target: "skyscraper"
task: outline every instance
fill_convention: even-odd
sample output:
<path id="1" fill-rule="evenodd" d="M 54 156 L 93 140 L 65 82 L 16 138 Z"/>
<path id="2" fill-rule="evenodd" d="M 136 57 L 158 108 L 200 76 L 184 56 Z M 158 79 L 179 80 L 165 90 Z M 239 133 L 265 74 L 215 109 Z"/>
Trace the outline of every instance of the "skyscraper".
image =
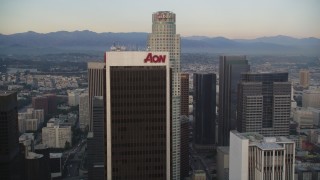
<path id="1" fill-rule="evenodd" d="M 189 115 L 189 74 L 187 73 L 181 73 L 181 106 L 181 116 L 183 116 L 183 115 L 188 117 Z"/>
<path id="2" fill-rule="evenodd" d="M 240 74 L 244 72 L 248 72 L 250 70 L 250 66 L 248 65 L 248 61 L 246 60 L 246 56 L 220 56 L 219 71 L 219 107 L 218 111 L 219 115 L 218 130 L 218 144 L 221 146 L 228 146 L 229 142 L 230 130 L 235 130 L 236 128 L 237 92 L 237 87 L 240 80 Z"/>
<path id="3" fill-rule="evenodd" d="M 106 147 L 106 179 L 135 179 L 139 180 L 148 179 L 170 179 L 171 146 L 170 141 L 171 137 L 170 132 L 171 127 L 170 124 L 170 81 L 169 54 L 166 52 L 108 52 L 106 55 L 107 59 L 106 64 L 106 121 L 105 128 L 106 137 L 105 141 Z"/>
<path id="4" fill-rule="evenodd" d="M 19 143 L 18 120 L 17 97 L 17 92 L 12 92 L 0 91 L 0 148 L 0 175 L 1 179 L 19 179 L 20 168 Z"/>
<path id="5" fill-rule="evenodd" d="M 101 96 L 105 97 L 105 74 L 106 76 L 105 67 L 105 63 L 103 62 L 88 62 L 88 80 L 89 98 L 88 96 L 89 102 L 89 121 L 90 119 L 89 126 L 89 131 L 92 131 L 92 100 L 94 96 Z"/>
<path id="6" fill-rule="evenodd" d="M 89 118 L 90 120 L 89 111 L 89 96 L 87 92 L 83 93 L 81 93 L 79 99 L 79 125 L 82 130 L 84 130 L 89 124 Z"/>
<path id="7" fill-rule="evenodd" d="M 300 69 L 299 75 L 300 81 L 300 85 L 305 88 L 309 87 L 310 81 L 310 74 L 309 70 L 303 69 L 301 71 Z"/>
<path id="8" fill-rule="evenodd" d="M 93 96 L 92 107 L 93 105 L 92 112 L 92 121 L 93 119 L 92 125 L 93 123 L 92 132 L 88 132 L 88 176 L 90 180 L 101 180 L 105 179 L 105 144 L 104 139 L 105 141 L 105 135 L 104 131 L 105 127 L 104 100 L 102 96 L 95 96 L 94 98 Z"/>
<path id="9" fill-rule="evenodd" d="M 167 11 L 160 11 L 152 14 L 152 32 L 148 38 L 148 46 L 149 50 L 154 51 L 160 51 L 169 52 L 170 56 L 170 67 L 172 71 L 172 80 L 171 103 L 172 107 L 171 111 L 172 143 L 172 180 L 180 180 L 180 117 L 180 52 L 181 54 L 180 45 L 180 35 L 176 34 L 176 26 L 175 22 L 176 20 L 176 16 L 174 13 Z"/>
<path id="10" fill-rule="evenodd" d="M 180 178 L 183 179 L 189 176 L 189 117 L 189 74 L 187 73 L 182 73 L 181 76 L 181 126 L 180 133 L 181 131 L 180 139 L 181 137 L 180 144 Z"/>
<path id="11" fill-rule="evenodd" d="M 194 99 L 193 97 L 194 105 L 194 131 L 195 129 L 194 136 L 194 143 L 197 145 L 215 145 L 215 122 L 216 113 L 215 115 L 216 109 L 216 75 L 212 73 L 203 74 L 201 73 L 195 73 L 193 76 Z"/>
<path id="12" fill-rule="evenodd" d="M 257 133 L 240 133 L 234 130 L 230 132 L 229 168 L 229 179 L 232 180 L 290 180 L 294 179 L 295 148 L 295 143 L 285 137 L 265 137 Z"/>
<path id="13" fill-rule="evenodd" d="M 289 122 L 291 107 L 291 84 L 288 80 L 288 73 L 243 73 L 241 76 L 241 80 L 239 83 L 238 95 L 239 93 L 238 102 L 237 117 L 238 131 L 243 132 L 257 132 L 265 136 L 289 136 Z"/>

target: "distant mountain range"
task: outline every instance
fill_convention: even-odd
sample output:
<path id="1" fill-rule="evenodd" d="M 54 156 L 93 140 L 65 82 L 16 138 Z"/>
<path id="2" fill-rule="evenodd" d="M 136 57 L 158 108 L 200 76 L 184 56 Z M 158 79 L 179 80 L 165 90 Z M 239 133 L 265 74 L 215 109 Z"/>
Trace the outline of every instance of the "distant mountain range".
<path id="1" fill-rule="evenodd" d="M 109 32 L 103 33 L 98 33 L 86 30 L 84 31 L 76 31 L 72 32 L 62 31 L 47 33 L 38 33 L 30 31 L 28 32 L 9 35 L 0 34 L 0 55 L 37 55 L 61 53 L 72 52 L 95 53 L 101 53 L 109 50 L 112 45 L 123 45 L 132 50 L 142 50 L 146 49 L 146 45 L 148 33 L 141 32 L 119 33 L 113 33 Z M 182 52 L 200 52 L 226 54 L 245 54 L 250 55 L 261 54 L 270 55 L 268 54 L 295 55 L 320 55 L 320 39 L 311 37 L 299 39 L 287 36 L 278 35 L 280 36 L 262 37 L 254 39 L 230 39 L 223 37 L 212 37 L 200 36 L 182 37 L 181 44 Z"/>

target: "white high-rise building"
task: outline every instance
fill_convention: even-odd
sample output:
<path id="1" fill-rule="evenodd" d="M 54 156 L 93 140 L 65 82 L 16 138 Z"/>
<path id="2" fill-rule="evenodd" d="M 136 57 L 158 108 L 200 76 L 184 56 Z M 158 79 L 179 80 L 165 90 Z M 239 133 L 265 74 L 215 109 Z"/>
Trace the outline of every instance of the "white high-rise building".
<path id="1" fill-rule="evenodd" d="M 229 172 L 229 179 L 232 180 L 290 180 L 294 179 L 295 148 L 295 143 L 287 138 L 285 137 L 264 137 L 257 133 L 240 133 L 234 130 L 230 132 Z"/>
<path id="2" fill-rule="evenodd" d="M 170 58 L 170 67 L 172 71 L 172 90 L 171 94 L 172 102 L 172 125 L 171 123 L 172 129 L 172 180 L 180 180 L 180 117 L 180 56 L 181 52 L 180 45 L 180 35 L 176 33 L 176 26 L 175 22 L 176 20 L 176 16 L 174 13 L 167 11 L 160 11 L 152 14 L 152 32 L 148 38 L 148 50 L 153 51 L 160 51 L 169 52 Z"/>
<path id="3" fill-rule="evenodd" d="M 43 127 L 42 130 L 42 143 L 47 145 L 48 147 L 55 148 L 64 148 L 67 141 L 68 142 L 69 142 L 71 147 L 72 143 L 72 135 L 71 126 L 66 126 L 60 125 L 58 124 L 60 123 L 53 119 L 50 119 L 47 124 L 47 127 Z"/>
<path id="4" fill-rule="evenodd" d="M 82 130 L 84 130 L 85 129 L 88 124 L 89 126 L 89 97 L 88 93 L 82 93 L 81 95 L 80 93 L 79 104 L 79 125 Z"/>
<path id="5" fill-rule="evenodd" d="M 68 102 L 69 106 L 77 106 L 79 103 L 79 94 L 75 92 L 68 92 Z"/>

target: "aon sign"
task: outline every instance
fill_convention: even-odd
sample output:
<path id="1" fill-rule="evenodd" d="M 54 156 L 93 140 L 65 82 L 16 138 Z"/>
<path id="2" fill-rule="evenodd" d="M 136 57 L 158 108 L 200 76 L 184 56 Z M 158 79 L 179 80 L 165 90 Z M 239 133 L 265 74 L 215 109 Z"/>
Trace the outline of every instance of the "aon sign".
<path id="1" fill-rule="evenodd" d="M 146 63 L 150 62 L 151 63 L 165 63 L 166 59 L 166 55 L 152 55 L 152 53 L 148 53 L 147 57 L 144 59 L 145 64 Z"/>

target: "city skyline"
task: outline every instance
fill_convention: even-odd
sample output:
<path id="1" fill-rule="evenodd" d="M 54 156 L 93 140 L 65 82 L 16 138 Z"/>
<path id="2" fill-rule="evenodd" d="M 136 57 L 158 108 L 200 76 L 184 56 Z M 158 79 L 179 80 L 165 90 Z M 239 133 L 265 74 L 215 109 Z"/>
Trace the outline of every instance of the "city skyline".
<path id="1" fill-rule="evenodd" d="M 230 38 L 242 38 L 246 39 L 267 36 L 286 35 L 299 38 L 312 37 L 320 38 L 320 24 L 316 22 L 320 16 L 320 12 L 316 9 L 320 6 L 320 2 L 315 0 L 305 1 L 299 1 L 285 0 L 280 2 L 273 0 L 264 2 L 249 0 L 245 2 L 229 1 L 224 2 L 210 1 L 202 1 L 202 3 L 196 3 L 191 1 L 177 2 L 170 2 L 167 0 L 159 2 L 140 1 L 133 4 L 126 0 L 110 2 L 95 1 L 78 1 L 72 0 L 67 2 L 59 0 L 54 2 L 34 0 L 24 2 L 1 0 L 0 15 L 0 21 L 2 25 L 0 29 L 0 34 L 11 34 L 30 31 L 45 33 L 59 31 L 63 31 L 88 30 L 98 32 L 151 32 L 150 22 L 151 22 L 150 14 L 160 10 L 171 11 L 178 15 L 177 30 L 182 36 L 208 36 L 210 37 L 223 36 Z M 131 3 L 129 7 L 122 5 Z"/>

